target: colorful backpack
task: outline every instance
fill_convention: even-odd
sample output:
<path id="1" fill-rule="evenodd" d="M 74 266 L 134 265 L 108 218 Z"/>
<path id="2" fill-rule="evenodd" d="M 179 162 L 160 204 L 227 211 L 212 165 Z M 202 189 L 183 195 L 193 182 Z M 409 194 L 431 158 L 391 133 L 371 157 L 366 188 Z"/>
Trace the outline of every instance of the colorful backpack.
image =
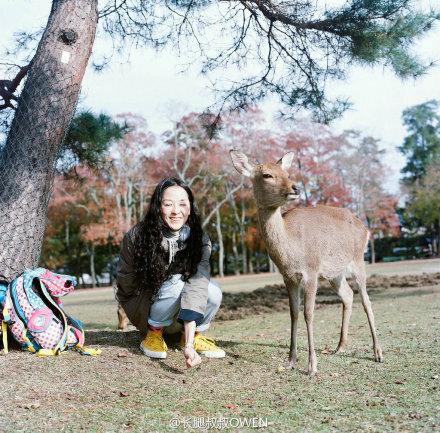
<path id="1" fill-rule="evenodd" d="M 97 355 L 101 350 L 84 349 L 84 331 L 80 321 L 71 317 L 64 311 L 60 298 L 74 290 L 75 278 L 66 275 L 56 274 L 44 268 L 37 268 L 32 270 L 28 269 L 6 286 L 7 281 L 0 279 L 0 302 L 3 308 L 2 328 L 4 352 L 8 351 L 6 332 L 8 328 L 14 338 L 25 350 L 36 353 L 40 356 L 58 355 L 65 350 L 78 349 L 82 354 Z"/>

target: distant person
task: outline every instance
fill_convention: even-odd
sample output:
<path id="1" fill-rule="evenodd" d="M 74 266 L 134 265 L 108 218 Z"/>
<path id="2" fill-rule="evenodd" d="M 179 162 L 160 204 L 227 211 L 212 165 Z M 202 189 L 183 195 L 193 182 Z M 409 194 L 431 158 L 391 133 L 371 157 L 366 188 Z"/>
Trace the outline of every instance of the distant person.
<path id="1" fill-rule="evenodd" d="M 199 334 L 208 328 L 221 303 L 222 295 L 220 287 L 210 279 L 209 264 L 211 245 L 209 238 L 202 230 L 200 214 L 194 201 L 193 193 L 187 184 L 180 179 L 171 177 L 163 180 L 157 185 L 152 196 L 148 212 L 143 221 L 139 223 L 129 230 L 122 241 L 117 270 L 117 285 L 116 298 L 129 319 L 139 330 L 143 339 L 139 347 L 144 354 L 154 358 L 167 358 L 167 346 L 163 338 L 163 329 L 177 323 L 183 323 L 181 343 L 188 368 L 202 363 L 199 353 L 211 358 L 223 358 L 226 352 L 216 346 L 214 340 Z"/>

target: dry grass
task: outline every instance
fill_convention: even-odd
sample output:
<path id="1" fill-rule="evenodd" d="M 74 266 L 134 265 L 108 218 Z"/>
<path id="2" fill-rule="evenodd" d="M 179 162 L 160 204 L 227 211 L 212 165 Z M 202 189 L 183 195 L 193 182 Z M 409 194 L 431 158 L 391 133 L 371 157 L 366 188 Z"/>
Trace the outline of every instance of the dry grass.
<path id="1" fill-rule="evenodd" d="M 269 425 L 260 429 L 267 432 L 322 431 L 353 432 L 376 431 L 431 432 L 440 430 L 439 368 L 440 360 L 440 286 L 395 288 L 372 292 L 373 309 L 375 313 L 379 338 L 384 352 L 385 362 L 379 365 L 373 360 L 369 330 L 364 312 L 357 297 L 350 327 L 350 338 L 347 352 L 339 357 L 326 354 L 338 341 L 341 311 L 339 304 L 328 305 L 315 311 L 315 335 L 319 374 L 313 379 L 304 374 L 307 366 L 307 341 L 304 322 L 299 325 L 299 362 L 296 370 L 288 371 L 282 368 L 287 359 L 290 321 L 286 311 L 256 313 L 237 320 L 213 322 L 209 334 L 228 352 L 224 360 L 205 360 L 199 368 L 189 370 L 184 367 L 183 354 L 173 346 L 166 361 L 154 361 L 140 354 L 138 333 L 131 328 L 124 332 L 116 331 L 116 307 L 109 290 L 79 292 L 66 298 L 66 311 L 82 320 L 87 330 L 86 344 L 104 350 L 100 356 L 93 358 L 74 353 L 52 358 L 40 358 L 18 351 L 0 357 L 2 390 L 1 397 L 0 432 L 30 431 L 59 432 L 95 431 L 99 432 L 134 431 L 138 432 L 201 431 L 193 423 L 210 420 L 263 418 Z M 182 424 L 176 429 L 171 429 L 170 422 L 174 417 Z M 225 431 L 248 431 L 256 429 L 233 427 Z M 193 426 L 184 430 L 185 421 Z"/>

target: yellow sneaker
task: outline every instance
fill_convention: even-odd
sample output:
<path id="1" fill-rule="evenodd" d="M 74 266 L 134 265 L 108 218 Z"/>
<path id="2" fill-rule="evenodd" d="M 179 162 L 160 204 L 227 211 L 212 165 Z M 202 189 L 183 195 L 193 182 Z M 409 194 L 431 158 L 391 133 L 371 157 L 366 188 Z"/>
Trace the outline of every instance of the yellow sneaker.
<path id="1" fill-rule="evenodd" d="M 214 340 L 208 337 L 204 336 L 199 333 L 196 333 L 194 339 L 194 347 L 197 352 L 202 354 L 209 358 L 224 358 L 226 354 L 223 350 L 216 346 Z M 182 331 L 181 344 L 182 349 L 185 344 L 185 335 Z"/>
<path id="2" fill-rule="evenodd" d="M 162 331 L 153 331 L 148 328 L 147 334 L 144 340 L 140 343 L 140 348 L 145 355 L 155 358 L 163 359 L 167 357 L 167 352 L 168 348 L 163 338 Z"/>

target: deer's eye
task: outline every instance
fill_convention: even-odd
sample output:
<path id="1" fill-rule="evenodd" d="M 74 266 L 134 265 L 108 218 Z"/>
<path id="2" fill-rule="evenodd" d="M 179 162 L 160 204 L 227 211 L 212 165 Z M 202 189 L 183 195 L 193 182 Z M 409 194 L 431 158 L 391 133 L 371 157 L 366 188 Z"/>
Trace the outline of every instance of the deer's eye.
<path id="1" fill-rule="evenodd" d="M 270 174 L 266 173 L 264 175 L 263 173 L 263 178 L 267 179 L 272 178 L 274 177 Z"/>

